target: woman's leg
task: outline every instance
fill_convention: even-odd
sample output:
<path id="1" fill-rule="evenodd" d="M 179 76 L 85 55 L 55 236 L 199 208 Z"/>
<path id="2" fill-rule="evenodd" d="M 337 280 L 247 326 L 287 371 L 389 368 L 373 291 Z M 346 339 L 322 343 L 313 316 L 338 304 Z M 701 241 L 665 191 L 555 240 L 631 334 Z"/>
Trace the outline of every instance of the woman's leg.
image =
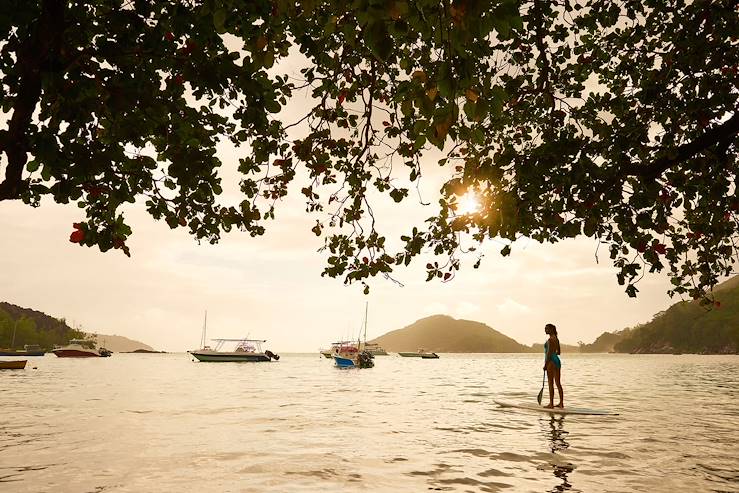
<path id="1" fill-rule="evenodd" d="M 553 403 L 554 391 L 554 381 L 553 377 L 554 367 L 553 363 L 551 361 L 546 364 L 546 371 L 548 383 L 549 391 L 549 404 L 544 407 L 552 408 L 554 407 Z"/>
<path id="2" fill-rule="evenodd" d="M 554 380 L 556 383 L 558 389 L 559 399 L 559 403 L 556 407 L 563 407 L 563 389 L 561 383 L 561 368 L 554 366 Z"/>

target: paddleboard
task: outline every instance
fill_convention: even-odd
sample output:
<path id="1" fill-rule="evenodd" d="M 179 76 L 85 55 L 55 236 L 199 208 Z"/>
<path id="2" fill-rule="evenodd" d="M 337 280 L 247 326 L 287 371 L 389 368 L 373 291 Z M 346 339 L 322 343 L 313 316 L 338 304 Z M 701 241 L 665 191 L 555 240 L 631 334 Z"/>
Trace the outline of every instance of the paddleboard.
<path id="1" fill-rule="evenodd" d="M 500 406 L 506 408 L 514 408 L 547 413 L 565 415 L 569 414 L 574 415 L 618 415 L 618 413 L 605 410 L 601 410 L 584 408 L 574 408 L 570 407 L 560 408 L 546 408 L 537 404 L 517 403 L 497 399 L 493 401 Z"/>

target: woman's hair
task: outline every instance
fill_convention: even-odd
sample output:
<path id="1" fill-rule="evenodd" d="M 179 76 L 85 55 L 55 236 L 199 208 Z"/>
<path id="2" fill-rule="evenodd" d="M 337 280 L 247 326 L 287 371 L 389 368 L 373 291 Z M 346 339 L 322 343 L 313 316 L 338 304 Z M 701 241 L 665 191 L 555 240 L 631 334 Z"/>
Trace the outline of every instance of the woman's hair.
<path id="1" fill-rule="evenodd" d="M 548 323 L 545 326 L 545 332 L 551 335 L 554 335 L 557 340 L 557 345 L 556 352 L 558 355 L 561 354 L 559 344 L 556 326 L 554 324 Z"/>

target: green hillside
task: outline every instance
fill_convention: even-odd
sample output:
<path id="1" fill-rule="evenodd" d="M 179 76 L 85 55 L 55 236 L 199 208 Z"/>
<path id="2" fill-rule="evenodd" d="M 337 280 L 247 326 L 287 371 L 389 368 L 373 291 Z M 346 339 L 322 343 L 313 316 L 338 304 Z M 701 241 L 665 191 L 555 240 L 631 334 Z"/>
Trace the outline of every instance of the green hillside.
<path id="1" fill-rule="evenodd" d="M 404 328 L 392 331 L 371 341 L 379 344 L 387 350 L 392 352 L 407 351 L 414 351 L 420 348 L 435 352 L 460 353 L 491 353 L 514 352 L 532 352 L 531 348 L 523 345 L 482 323 L 466 320 L 458 320 L 445 315 L 435 315 L 419 320 Z"/>
<path id="2" fill-rule="evenodd" d="M 665 311 L 656 314 L 650 322 L 636 327 L 624 333 L 621 341 L 615 344 L 614 348 L 617 352 L 640 353 L 679 353 L 730 354 L 739 353 L 739 275 L 728 280 L 715 288 L 714 295 L 718 305 L 708 309 L 693 301 L 678 302 Z"/>
<path id="3" fill-rule="evenodd" d="M 64 319 L 57 319 L 35 310 L 24 308 L 5 302 L 0 302 L 0 348 L 16 348 L 21 348 L 27 344 L 37 344 L 45 349 L 51 349 L 55 345 L 67 344 L 70 338 L 85 338 L 85 333 L 69 327 Z M 12 339 L 15 332 L 15 340 Z"/>
<path id="4" fill-rule="evenodd" d="M 65 318 L 57 319 L 39 311 L 0 301 L 0 348 L 21 348 L 25 345 L 36 344 L 49 351 L 56 345 L 67 345 L 70 339 L 90 339 L 114 352 L 132 351 L 136 349 L 153 350 L 149 345 L 120 336 L 88 333 L 68 327 Z"/>
<path id="5" fill-rule="evenodd" d="M 629 329 L 624 329 L 626 330 L 615 332 L 605 332 L 598 337 L 593 343 L 587 344 L 581 343 L 578 351 L 585 353 L 602 353 L 613 352 L 616 344 L 623 340 L 625 336 L 629 333 Z"/>

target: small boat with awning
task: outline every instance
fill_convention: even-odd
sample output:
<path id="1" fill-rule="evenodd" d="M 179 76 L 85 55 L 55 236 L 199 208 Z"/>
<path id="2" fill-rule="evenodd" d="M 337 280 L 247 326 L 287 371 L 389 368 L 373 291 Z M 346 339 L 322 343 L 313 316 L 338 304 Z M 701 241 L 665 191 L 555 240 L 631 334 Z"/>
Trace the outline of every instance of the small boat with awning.
<path id="1" fill-rule="evenodd" d="M 267 340 L 245 339 L 211 339 L 216 342 L 215 347 L 205 346 L 201 349 L 188 352 L 199 361 L 204 362 L 261 362 L 278 361 L 280 356 L 268 350 L 263 351 L 261 345 Z M 233 350 L 222 350 L 226 343 L 235 343 Z"/>
<path id="2" fill-rule="evenodd" d="M 387 356 L 388 354 L 386 350 L 377 343 L 366 343 L 365 348 L 368 352 L 374 356 Z"/>
<path id="3" fill-rule="evenodd" d="M 403 357 L 416 357 L 424 359 L 437 359 L 440 357 L 434 352 L 429 352 L 422 348 L 415 352 L 399 352 L 398 354 Z"/>
<path id="4" fill-rule="evenodd" d="M 339 341 L 331 343 L 330 349 L 324 349 L 320 350 L 320 354 L 324 356 L 325 358 L 330 359 L 332 358 L 334 354 L 338 352 L 340 348 L 345 347 L 349 347 L 353 344 L 356 344 L 352 341 Z"/>

